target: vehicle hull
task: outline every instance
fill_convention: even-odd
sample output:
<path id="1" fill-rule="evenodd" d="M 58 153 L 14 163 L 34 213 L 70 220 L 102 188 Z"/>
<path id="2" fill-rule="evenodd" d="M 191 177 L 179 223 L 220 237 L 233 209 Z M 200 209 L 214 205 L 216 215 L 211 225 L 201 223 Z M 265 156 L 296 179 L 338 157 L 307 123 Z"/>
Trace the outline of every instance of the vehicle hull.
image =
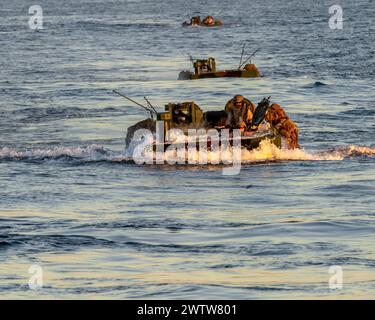
<path id="1" fill-rule="evenodd" d="M 180 74 L 179 79 L 184 80 L 194 80 L 198 79 L 217 78 L 231 77 L 244 78 L 254 78 L 261 77 L 261 75 L 258 69 L 253 69 L 255 70 L 227 70 L 212 72 L 208 72 L 197 74 L 196 74 L 192 72 L 181 72 Z"/>
<path id="2" fill-rule="evenodd" d="M 245 136 L 241 137 L 241 148 L 249 150 L 255 149 L 259 147 L 261 142 L 268 140 L 278 148 L 281 149 L 282 145 L 282 141 L 281 136 L 273 134 L 269 134 L 259 137 L 247 137 Z M 153 146 L 154 151 L 162 149 L 165 151 L 171 146 L 178 148 L 183 146 L 187 149 L 192 147 L 191 144 L 185 143 L 176 143 L 167 142 L 159 144 L 155 143 Z M 212 144 L 213 144 L 209 139 L 207 142 L 207 150 L 211 150 Z M 230 145 L 233 146 L 234 142 L 232 137 L 229 140 Z M 198 142 L 196 144 L 196 149 L 199 150 L 200 146 Z M 162 145 L 162 148 L 158 148 L 156 147 Z M 220 140 L 219 145 L 222 144 Z M 194 143 L 193 146 L 194 148 Z"/>

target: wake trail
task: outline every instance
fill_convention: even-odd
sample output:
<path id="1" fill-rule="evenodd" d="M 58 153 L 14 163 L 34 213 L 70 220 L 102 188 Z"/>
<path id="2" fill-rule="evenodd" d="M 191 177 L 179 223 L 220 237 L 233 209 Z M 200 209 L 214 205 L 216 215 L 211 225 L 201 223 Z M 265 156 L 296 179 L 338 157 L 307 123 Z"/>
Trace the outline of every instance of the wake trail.
<path id="1" fill-rule="evenodd" d="M 74 147 L 68 147 L 60 146 L 49 148 L 33 148 L 23 149 L 8 147 L 4 147 L 0 148 L 0 161 L 49 162 L 54 161 L 66 163 L 77 163 L 81 164 L 95 162 L 122 163 L 134 163 L 129 149 L 122 153 L 117 151 L 113 151 L 103 146 L 93 145 Z M 311 151 L 303 149 L 287 150 L 289 149 L 280 149 L 265 140 L 258 148 L 250 151 L 242 149 L 241 160 L 243 164 L 259 162 L 286 161 L 341 161 L 347 158 L 366 157 L 375 157 L 375 147 L 351 145 L 340 146 L 325 150 Z M 217 162 L 222 163 L 225 161 L 230 162 L 233 158 L 231 151 L 221 152 L 213 152 L 207 151 L 207 162 L 210 164 Z M 177 156 L 169 151 L 164 154 L 164 159 L 167 164 Z M 195 160 L 199 161 L 198 152 Z"/>

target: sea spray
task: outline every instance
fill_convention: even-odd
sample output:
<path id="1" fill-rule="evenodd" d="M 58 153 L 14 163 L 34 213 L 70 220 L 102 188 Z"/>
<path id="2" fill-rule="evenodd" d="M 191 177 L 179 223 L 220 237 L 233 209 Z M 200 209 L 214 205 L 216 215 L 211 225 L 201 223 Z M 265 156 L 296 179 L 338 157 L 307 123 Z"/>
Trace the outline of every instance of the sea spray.
<path id="1" fill-rule="evenodd" d="M 56 161 L 62 159 L 66 162 L 74 161 L 84 163 L 100 161 L 109 162 L 133 162 L 131 157 L 132 145 L 124 153 L 111 150 L 102 146 L 93 144 L 88 146 L 70 147 L 59 146 L 50 148 L 28 148 L 26 149 L 7 147 L 0 148 L 0 161 L 48 161 L 52 160 Z M 266 140 L 260 143 L 259 149 L 249 150 L 242 149 L 241 159 L 243 164 L 258 162 L 283 161 L 339 161 L 349 157 L 375 157 L 375 147 L 371 146 L 366 146 L 348 145 L 331 148 L 326 150 L 310 151 L 303 149 L 297 149 L 291 150 L 283 148 L 279 149 L 270 142 Z M 207 151 L 207 162 L 211 164 L 218 163 L 218 160 L 230 162 L 232 158 L 232 151 L 228 149 L 213 152 Z M 172 152 L 165 152 L 164 157 L 166 164 L 169 157 L 176 157 Z M 199 154 L 197 151 L 197 158 Z"/>

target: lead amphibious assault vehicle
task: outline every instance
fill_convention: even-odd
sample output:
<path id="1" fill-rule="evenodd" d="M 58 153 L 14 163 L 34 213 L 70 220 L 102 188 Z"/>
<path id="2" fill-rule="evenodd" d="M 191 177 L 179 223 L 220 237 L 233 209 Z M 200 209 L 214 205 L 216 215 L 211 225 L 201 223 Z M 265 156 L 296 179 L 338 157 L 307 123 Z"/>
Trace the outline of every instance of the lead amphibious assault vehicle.
<path id="1" fill-rule="evenodd" d="M 151 117 L 139 122 L 127 129 L 126 146 L 129 147 L 135 132 L 139 129 L 147 129 L 156 134 L 156 121 L 162 121 L 164 132 L 163 146 L 165 151 L 171 144 L 177 145 L 170 137 L 169 132 L 172 129 L 180 129 L 186 136 L 189 129 L 226 129 L 225 124 L 227 117 L 226 111 L 208 111 L 204 112 L 195 102 L 173 103 L 166 104 L 164 112 L 157 112 L 147 99 L 148 106 L 143 105 L 127 97 L 118 91 L 113 91 L 131 101 L 149 112 Z M 241 147 L 250 150 L 257 148 L 263 140 L 268 140 L 280 149 L 282 145 L 282 136 L 269 123 L 264 121 L 267 111 L 270 106 L 270 102 L 269 98 L 264 98 L 256 107 L 251 124 L 241 136 Z M 230 130 L 229 135 L 229 142 L 232 146 L 235 137 L 230 133 L 234 130 Z M 209 151 L 211 145 L 210 138 L 208 138 L 207 147 Z M 157 141 L 153 143 L 156 149 Z M 189 144 L 186 142 L 186 149 Z"/>

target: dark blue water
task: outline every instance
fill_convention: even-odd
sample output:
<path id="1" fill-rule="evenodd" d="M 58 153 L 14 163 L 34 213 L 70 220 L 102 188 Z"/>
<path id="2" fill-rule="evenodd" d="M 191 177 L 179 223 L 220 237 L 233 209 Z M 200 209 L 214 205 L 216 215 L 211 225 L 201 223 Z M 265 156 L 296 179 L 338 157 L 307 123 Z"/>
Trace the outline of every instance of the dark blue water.
<path id="1" fill-rule="evenodd" d="M 340 1 L 344 15 L 343 30 L 330 30 L 328 9 L 335 1 L 203 1 L 53 1 L 38 1 L 44 12 L 44 30 L 30 31 L 28 10 L 33 1 L 2 1 L 0 11 L 0 298 L 220 298 L 229 299 L 276 298 L 371 298 L 374 294 L 375 269 L 374 178 L 375 174 L 374 113 L 375 102 L 374 87 L 375 52 L 374 1 Z M 299 127 L 302 151 L 290 151 L 267 148 L 244 154 L 241 175 L 231 177 L 222 175 L 222 166 L 137 166 L 124 155 L 125 129 L 148 115 L 111 92 L 120 89 L 140 101 L 146 94 L 158 108 L 169 102 L 195 101 L 205 110 L 220 110 L 234 94 L 240 93 L 256 101 L 268 96 L 282 105 Z M 254 61 L 264 75 L 262 79 L 224 79 L 196 81 L 176 81 L 179 71 L 190 68 L 187 52 L 196 57 L 215 56 L 221 69 L 237 66 L 244 41 L 249 51 L 261 48 Z M 181 28 L 181 22 L 200 14 L 212 14 L 225 22 L 222 28 Z M 342 290 L 330 290 L 328 267 L 342 266 L 345 284 Z M 29 290 L 30 265 L 43 267 L 44 287 L 37 291 Z"/>

